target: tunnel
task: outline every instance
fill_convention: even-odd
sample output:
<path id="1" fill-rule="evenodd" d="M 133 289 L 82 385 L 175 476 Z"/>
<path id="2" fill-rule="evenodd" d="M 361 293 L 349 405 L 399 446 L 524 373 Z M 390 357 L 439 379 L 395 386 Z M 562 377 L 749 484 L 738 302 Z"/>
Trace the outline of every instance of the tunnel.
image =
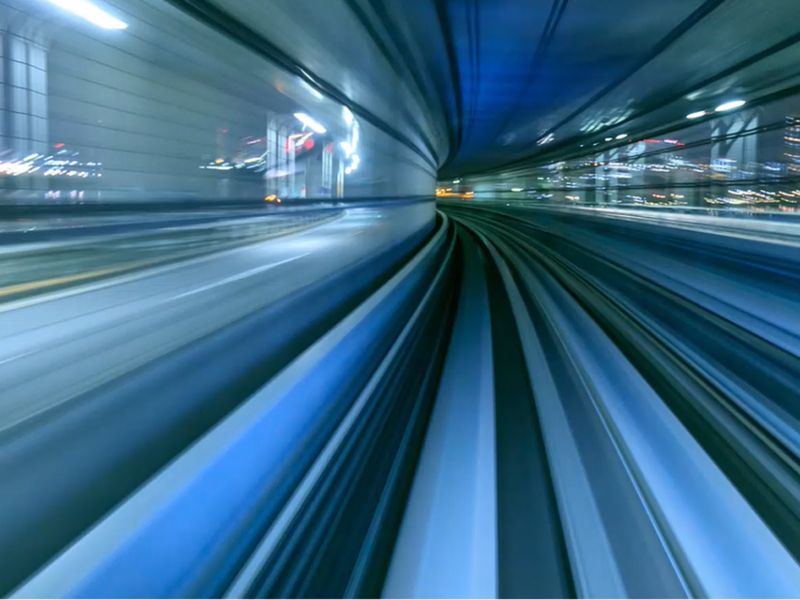
<path id="1" fill-rule="evenodd" d="M 792 0 L 0 0 L 0 594 L 21 598 L 800 598 L 800 2 Z"/>

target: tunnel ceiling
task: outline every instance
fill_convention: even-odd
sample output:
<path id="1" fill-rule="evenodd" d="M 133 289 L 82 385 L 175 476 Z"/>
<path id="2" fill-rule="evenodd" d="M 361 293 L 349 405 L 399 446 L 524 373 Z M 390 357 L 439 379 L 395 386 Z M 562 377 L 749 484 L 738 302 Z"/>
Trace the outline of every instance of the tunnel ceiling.
<path id="1" fill-rule="evenodd" d="M 795 0 L 602 0 L 274 0 L 266 4 L 257 0 L 180 0 L 175 3 L 192 6 L 200 14 L 212 6 L 244 25 L 252 35 L 269 41 L 294 63 L 295 72 L 326 93 L 332 93 L 390 133 L 398 134 L 439 166 L 443 177 L 512 169 L 582 155 L 609 138 L 627 134 L 627 141 L 684 124 L 686 115 L 738 97 L 751 104 L 793 92 L 800 83 L 800 32 L 800 3 Z"/>

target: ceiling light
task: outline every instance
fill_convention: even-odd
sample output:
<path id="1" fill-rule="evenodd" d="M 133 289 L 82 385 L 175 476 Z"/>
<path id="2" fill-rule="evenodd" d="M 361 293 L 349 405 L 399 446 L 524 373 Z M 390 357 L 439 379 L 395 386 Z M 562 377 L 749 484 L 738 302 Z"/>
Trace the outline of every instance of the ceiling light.
<path id="1" fill-rule="evenodd" d="M 603 141 L 608 142 L 613 140 L 613 138 L 611 137 L 607 137 L 603 139 L 605 140 Z"/>
<path id="2" fill-rule="evenodd" d="M 741 107 L 747 102 L 743 100 L 732 100 L 719 105 L 715 108 L 715 112 L 723 112 L 732 110 Z"/>
<path id="3" fill-rule="evenodd" d="M 697 111 L 687 114 L 686 117 L 688 119 L 697 119 L 707 115 L 707 112 L 704 110 L 699 110 L 701 111 Z"/>
<path id="4" fill-rule="evenodd" d="M 294 117 L 299 121 L 309 128 L 315 132 L 319 134 L 325 134 L 327 131 L 327 129 L 307 114 L 302 112 L 294 113 Z"/>
<path id="5" fill-rule="evenodd" d="M 622 133 L 615 136 L 616 141 L 617 140 L 621 140 L 624 139 L 629 136 L 628 135 L 627 133 Z"/>
<path id="6" fill-rule="evenodd" d="M 50 3 L 64 10 L 84 19 L 96 26 L 105 29 L 115 29 L 120 30 L 128 28 L 128 24 L 114 17 L 88 0 L 49 0 Z"/>

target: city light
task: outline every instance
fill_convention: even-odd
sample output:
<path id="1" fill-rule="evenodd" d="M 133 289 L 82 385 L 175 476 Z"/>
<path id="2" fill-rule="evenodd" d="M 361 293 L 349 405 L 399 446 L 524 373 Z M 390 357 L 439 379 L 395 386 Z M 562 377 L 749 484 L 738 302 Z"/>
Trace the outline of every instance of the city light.
<path id="1" fill-rule="evenodd" d="M 299 121 L 309 128 L 315 132 L 319 134 L 325 134 L 327 131 L 327 129 L 309 115 L 302 112 L 298 112 L 294 113 L 294 117 Z"/>
<path id="2" fill-rule="evenodd" d="M 344 122 L 349 126 L 352 125 L 354 118 L 353 114 L 350 109 L 346 106 L 342 106 L 342 114 Z"/>
<path id="3" fill-rule="evenodd" d="M 741 107 L 747 102 L 743 100 L 732 100 L 719 105 L 715 108 L 715 112 L 723 112 L 732 110 Z"/>
<path id="4" fill-rule="evenodd" d="M 613 140 L 613 138 L 611 137 L 607 137 L 603 139 L 605 140 L 603 141 L 608 142 Z"/>
<path id="5" fill-rule="evenodd" d="M 628 135 L 627 133 L 621 133 L 615 136 L 616 141 L 617 140 L 621 140 L 624 139 L 629 136 Z"/>
<path id="6" fill-rule="evenodd" d="M 105 29 L 122 30 L 127 28 L 128 24 L 114 17 L 88 0 L 49 0 L 50 3 L 87 21 L 98 27 Z"/>
<path id="7" fill-rule="evenodd" d="M 697 119 L 707 115 L 708 113 L 704 110 L 700 110 L 687 114 L 686 117 L 688 119 Z"/>
<path id="8" fill-rule="evenodd" d="M 353 154 L 350 158 L 350 164 L 346 167 L 345 172 L 346 175 L 350 175 L 353 172 L 357 170 L 360 164 L 360 158 L 358 154 Z"/>
<path id="9" fill-rule="evenodd" d="M 340 142 L 340 147 L 344 150 L 346 155 L 348 158 L 353 154 L 354 150 L 351 144 L 347 141 L 344 141 Z"/>

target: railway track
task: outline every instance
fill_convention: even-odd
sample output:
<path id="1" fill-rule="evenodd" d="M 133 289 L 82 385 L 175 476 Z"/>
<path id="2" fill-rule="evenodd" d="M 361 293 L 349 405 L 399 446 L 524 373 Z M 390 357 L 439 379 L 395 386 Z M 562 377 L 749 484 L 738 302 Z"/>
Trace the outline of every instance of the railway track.
<path id="1" fill-rule="evenodd" d="M 105 510 L 68 535 L 18 581 L 15 596 L 439 597 L 788 597 L 800 595 L 799 360 L 797 305 L 800 265 L 791 236 L 771 237 L 735 228 L 722 231 L 621 220 L 612 216 L 487 205 L 444 204 L 435 230 L 410 258 L 390 268 L 345 309 L 296 343 L 294 356 L 250 386 L 242 401 L 218 412 L 169 459 L 148 462 L 149 474 Z M 70 513 L 55 507 L 54 518 L 70 519 Z M 45 457 L 57 468 L 57 454 Z"/>

